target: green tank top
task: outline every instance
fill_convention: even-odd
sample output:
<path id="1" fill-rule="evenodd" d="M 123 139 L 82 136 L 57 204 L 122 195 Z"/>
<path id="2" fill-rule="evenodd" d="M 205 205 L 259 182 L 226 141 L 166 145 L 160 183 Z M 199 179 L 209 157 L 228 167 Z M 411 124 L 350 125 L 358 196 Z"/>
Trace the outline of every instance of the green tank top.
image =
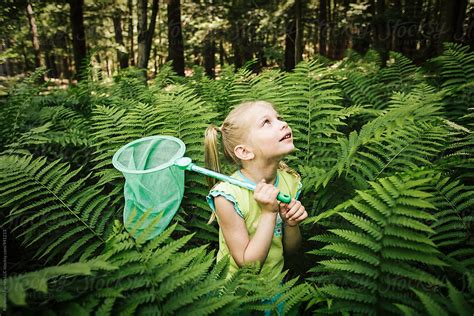
<path id="1" fill-rule="evenodd" d="M 253 197 L 253 192 L 249 190 L 224 182 L 218 182 L 210 191 L 206 198 L 209 205 L 214 212 L 215 210 L 214 197 L 223 196 L 232 203 L 237 214 L 244 219 L 247 230 L 251 239 L 253 237 L 257 229 L 261 213 L 261 208 Z M 266 259 L 262 267 L 262 273 L 272 271 L 273 275 L 278 275 L 283 269 L 284 262 L 283 259 L 283 245 L 282 241 L 283 235 L 283 221 L 278 213 L 271 245 Z M 299 177 L 282 170 L 278 170 L 274 185 L 279 188 L 280 192 L 291 195 L 292 198 L 298 199 L 301 191 L 301 182 Z M 237 270 L 238 266 L 232 257 L 226 243 L 221 229 L 219 229 L 219 250 L 217 256 L 217 261 L 229 256 L 230 264 L 228 275 L 229 276 Z M 249 183 L 256 184 L 243 175 L 239 170 L 232 174 L 231 176 Z M 220 222 L 218 216 L 216 221 Z"/>

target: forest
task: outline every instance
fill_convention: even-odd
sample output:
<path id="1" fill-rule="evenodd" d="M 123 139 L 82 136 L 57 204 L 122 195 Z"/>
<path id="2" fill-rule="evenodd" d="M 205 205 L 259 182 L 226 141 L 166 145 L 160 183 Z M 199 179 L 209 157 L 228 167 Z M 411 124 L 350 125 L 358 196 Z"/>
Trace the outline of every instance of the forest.
<path id="1" fill-rule="evenodd" d="M 2 290 L 0 310 L 7 315 L 136 315 L 330 315 L 474 315 L 474 242 L 473 238 L 474 174 L 474 0 L 290 0 L 286 1 L 152 0 L 3 0 L 0 4 L 0 208 L 2 235 Z M 271 102 L 292 129 L 296 149 L 284 162 L 301 175 L 302 192 L 299 198 L 310 216 L 300 224 L 303 242 L 297 254 L 285 257 L 284 272 L 270 276 L 248 266 L 227 279 L 228 260 L 217 261 L 219 227 L 216 221 L 208 223 L 212 212 L 205 199 L 209 189 L 205 176 L 186 171 L 183 199 L 169 226 L 156 237 L 148 238 L 157 219 L 138 237 L 124 220 L 124 175 L 112 165 L 112 157 L 123 145 L 150 135 L 174 136 L 185 143 L 187 158 L 204 167 L 204 132 L 210 124 L 220 125 L 235 105 L 255 99 Z M 237 167 L 226 162 L 220 172 L 230 175 Z"/>

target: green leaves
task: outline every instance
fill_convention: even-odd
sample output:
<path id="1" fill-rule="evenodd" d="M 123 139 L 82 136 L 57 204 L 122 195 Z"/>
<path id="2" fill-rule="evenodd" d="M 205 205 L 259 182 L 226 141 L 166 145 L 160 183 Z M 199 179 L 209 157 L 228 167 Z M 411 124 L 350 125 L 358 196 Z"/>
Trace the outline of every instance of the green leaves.
<path id="1" fill-rule="evenodd" d="M 275 309 L 277 304 L 284 301 L 286 310 L 298 305 L 306 296 L 310 287 L 305 284 L 296 285 L 296 278 L 286 283 L 282 281 L 284 274 L 274 275 L 259 275 L 255 269 L 241 269 L 234 277 L 226 278 L 228 261 L 222 260 L 216 264 L 214 252 L 208 252 L 205 246 L 183 250 L 193 235 L 188 235 L 175 240 L 169 237 L 177 227 L 171 225 L 158 239 L 137 243 L 117 220 L 114 226 L 114 230 L 107 242 L 106 249 L 96 260 L 48 268 L 8 279 L 9 299 L 15 305 L 9 304 L 9 309 L 21 311 L 16 305 L 28 305 L 44 312 L 53 310 L 60 313 L 72 310 L 95 311 L 108 315 L 124 313 L 145 313 L 150 312 L 171 315 L 195 313 L 206 315 L 218 313 L 228 315 L 241 315 L 256 311 Z M 28 289 L 50 295 L 47 301 L 42 301 L 43 295 L 29 295 Z M 262 300 L 269 297 L 281 297 L 272 304 L 265 304 Z M 2 306 L 7 306 L 5 301 Z"/>
<path id="2" fill-rule="evenodd" d="M 424 173 L 423 178 L 418 175 L 391 176 L 369 184 L 375 189 L 362 191 L 357 190 L 357 196 L 350 200 L 354 208 L 344 212 L 337 213 L 349 222 L 344 225 L 347 229 L 336 228 L 341 225 L 333 223 L 328 231 L 333 235 L 322 249 L 324 252 L 314 254 L 330 258 L 321 261 L 323 276 L 317 274 L 312 278 L 317 285 L 322 282 L 318 289 L 331 299 L 337 302 L 333 307 L 328 309 L 333 312 L 351 311 L 355 312 L 359 311 L 360 303 L 366 304 L 366 312 L 370 314 L 391 313 L 394 308 L 384 303 L 385 301 L 416 306 L 414 297 L 404 297 L 410 286 L 421 289 L 427 285 L 442 286 L 442 282 L 433 274 L 418 267 L 427 265 L 434 267 L 448 265 L 439 258 L 440 252 L 429 238 L 433 231 L 427 223 L 435 218 L 427 211 L 435 207 L 426 200 L 432 195 L 421 190 L 422 186 L 434 180 Z M 406 205 L 415 211 L 415 218 L 410 215 Z M 352 286 L 347 285 L 349 280 L 355 282 Z M 332 284 L 327 284 L 328 278 Z M 383 200 L 377 196 L 384 196 Z M 383 290 L 390 287 L 390 291 Z M 419 198 L 414 200 L 413 195 Z"/>
<path id="3" fill-rule="evenodd" d="M 9 215 L 2 227 L 11 227 L 11 231 L 23 230 L 19 235 L 23 240 L 24 245 L 37 247 L 35 258 L 44 258 L 49 261 L 56 257 L 60 257 L 60 262 L 75 260 L 85 260 L 95 253 L 98 248 L 103 246 L 109 230 L 108 222 L 114 214 L 105 210 L 109 202 L 106 195 L 102 195 L 101 188 L 93 185 L 86 185 L 87 177 L 76 180 L 81 169 L 71 170 L 69 165 L 58 160 L 48 163 L 45 158 L 34 159 L 30 156 L 23 157 L 13 156 L 0 156 L 0 207 Z"/>
<path id="4" fill-rule="evenodd" d="M 32 290 L 43 293 L 48 293 L 48 282 L 56 281 L 61 278 L 85 275 L 91 275 L 94 271 L 103 270 L 114 270 L 116 267 L 106 262 L 99 259 L 94 259 L 80 263 L 72 263 L 49 267 L 40 270 L 11 277 L 5 280 L 6 284 L 6 289 L 8 296 L 8 300 L 12 302 L 13 304 L 26 306 L 27 304 L 26 299 L 28 290 Z M 9 304 L 3 299 L 7 297 L 2 295 L 0 302 L 0 308 L 4 311 Z"/>

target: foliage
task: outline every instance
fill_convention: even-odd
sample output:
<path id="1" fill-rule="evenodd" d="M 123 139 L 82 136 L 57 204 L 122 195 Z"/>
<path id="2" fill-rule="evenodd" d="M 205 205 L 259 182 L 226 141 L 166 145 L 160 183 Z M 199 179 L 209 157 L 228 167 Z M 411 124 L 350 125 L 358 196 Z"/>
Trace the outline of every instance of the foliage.
<path id="1" fill-rule="evenodd" d="M 257 274 L 254 268 L 243 269 L 230 278 L 225 278 L 228 260 L 223 260 L 214 265 L 215 257 L 213 252 L 208 252 L 205 246 L 198 247 L 183 251 L 182 249 L 193 235 L 187 235 L 175 240 L 169 238 L 177 225 L 171 226 L 158 237 L 146 243 L 146 232 L 136 240 L 116 220 L 112 234 L 107 241 L 104 252 L 93 261 L 67 264 L 61 266 L 51 267 L 19 276 L 12 277 L 7 280 L 8 288 L 16 291 L 9 291 L 9 300 L 16 305 L 9 307 L 14 311 L 32 315 L 33 310 L 49 313 L 90 313 L 94 311 L 102 315 L 135 314 L 185 315 L 192 313 L 199 315 L 217 314 L 222 315 L 237 315 L 248 314 L 253 311 L 275 310 L 278 303 L 285 300 L 285 311 L 289 311 L 305 298 L 309 288 L 306 284 L 295 285 L 296 279 L 281 283 L 285 274 L 268 276 Z M 266 297 L 281 297 L 273 303 L 264 301 Z M 26 293 L 27 288 L 36 291 L 35 295 Z"/>
<path id="2" fill-rule="evenodd" d="M 122 71 L 112 81 L 100 79 L 90 64 L 86 79 L 66 90 L 42 94 L 43 88 L 33 76 L 15 87 L 0 110 L 2 114 L 0 169 L 0 207 L 3 224 L 23 251 L 16 255 L 22 263 L 8 280 L 8 284 L 23 284 L 10 298 L 9 308 L 24 314 L 49 310 L 58 305 L 61 310 L 106 313 L 141 313 L 184 314 L 191 311 L 204 314 L 253 313 L 285 300 L 285 312 L 324 314 L 451 314 L 473 307 L 472 274 L 474 263 L 472 229 L 474 149 L 472 102 L 473 77 L 472 52 L 456 44 L 446 44 L 444 52 L 423 65 L 416 65 L 403 55 L 392 52 L 385 68 L 378 53 L 370 50 L 364 55 L 349 51 L 340 63 L 320 57 L 299 63 L 291 74 L 270 68 L 257 75 L 252 71 L 253 61 L 241 69 L 223 68 L 217 80 L 208 79 L 198 67 L 192 76 L 178 78 L 167 64 L 148 86 L 135 68 Z M 122 219 L 123 177 L 111 164 L 112 155 L 124 144 L 141 137 L 160 134 L 175 136 L 183 140 L 187 147 L 186 155 L 199 165 L 203 164 L 203 132 L 209 123 L 220 124 L 229 111 L 239 102 L 262 99 L 272 102 L 292 128 L 297 150 L 287 158 L 287 163 L 302 175 L 303 187 L 302 201 L 311 216 L 301 228 L 305 242 L 303 252 L 286 261 L 290 270 L 287 276 L 302 275 L 300 282 L 295 278 L 278 286 L 285 274 L 275 276 L 276 283 L 250 270 L 241 270 L 236 278 L 225 279 L 225 262 L 214 265 L 214 249 L 218 237 L 216 224 L 206 224 L 211 212 L 204 199 L 208 191 L 204 177 L 187 172 L 183 202 L 169 230 L 150 242 L 135 240 L 118 224 L 113 223 Z M 278 294 L 283 295 L 269 306 L 261 302 Z M 38 277 L 38 282 L 27 286 L 20 280 Z M 28 265 L 34 263 L 44 268 L 30 272 Z M 69 274 L 63 272 L 69 267 L 78 267 Z M 225 165 L 223 170 L 230 171 L 233 166 Z"/>

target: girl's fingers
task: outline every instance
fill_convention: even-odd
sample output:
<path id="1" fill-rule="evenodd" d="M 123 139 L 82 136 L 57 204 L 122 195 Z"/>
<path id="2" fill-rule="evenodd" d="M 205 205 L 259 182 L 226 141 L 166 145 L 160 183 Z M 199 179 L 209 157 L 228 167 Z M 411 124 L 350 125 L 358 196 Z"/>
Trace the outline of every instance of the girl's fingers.
<path id="1" fill-rule="evenodd" d="M 279 192 L 279 189 L 274 187 L 273 185 L 267 184 L 262 189 L 262 196 L 265 196 L 268 201 L 271 202 L 275 200 Z"/>
<path id="2" fill-rule="evenodd" d="M 271 193 L 272 200 L 276 200 L 277 197 L 279 193 L 279 189 L 278 188 L 274 188 L 272 192 Z"/>
<path id="3" fill-rule="evenodd" d="M 296 203 L 298 201 L 295 199 L 291 199 L 290 203 L 288 204 L 287 204 L 290 210 Z"/>
<path id="4" fill-rule="evenodd" d="M 289 218 L 293 216 L 298 210 L 301 206 L 302 208 L 301 202 L 297 201 L 297 203 L 296 201 L 292 207 L 291 207 L 287 213 L 287 218 Z"/>
<path id="5" fill-rule="evenodd" d="M 298 223 L 306 219 L 308 215 L 306 214 L 308 213 L 303 213 L 302 215 L 294 220 L 295 223 Z"/>
<path id="6" fill-rule="evenodd" d="M 292 221 L 297 221 L 297 222 L 302 220 L 307 217 L 307 213 L 304 208 L 305 207 L 301 207 L 290 219 Z"/>
<path id="7" fill-rule="evenodd" d="M 257 183 L 257 185 L 255 189 L 255 192 L 259 192 L 263 190 L 266 186 L 265 179 L 262 179 L 261 181 Z"/>

